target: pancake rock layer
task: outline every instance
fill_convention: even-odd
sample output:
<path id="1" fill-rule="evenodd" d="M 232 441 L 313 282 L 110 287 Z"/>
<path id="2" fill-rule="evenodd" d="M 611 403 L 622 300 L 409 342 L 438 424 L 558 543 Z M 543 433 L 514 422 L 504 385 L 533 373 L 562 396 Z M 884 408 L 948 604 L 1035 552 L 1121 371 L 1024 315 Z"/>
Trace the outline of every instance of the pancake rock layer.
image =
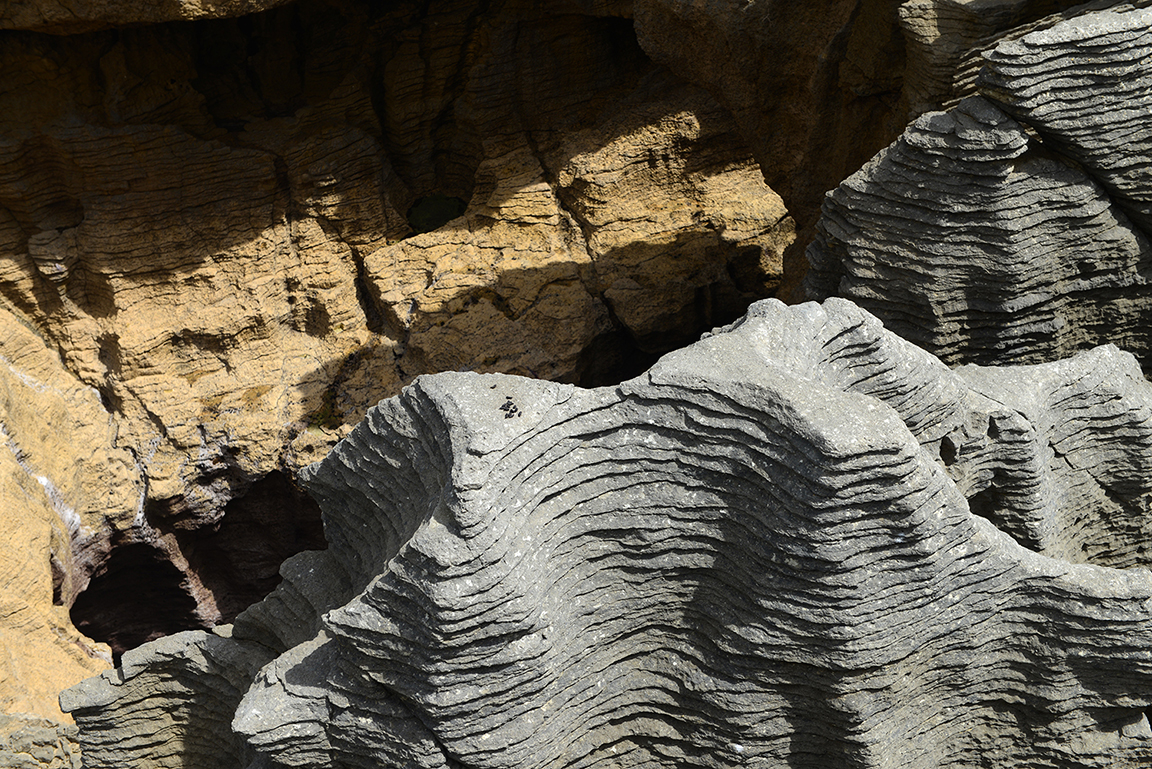
<path id="1" fill-rule="evenodd" d="M 1049 361 L 1107 341 L 1134 352 L 1148 366 L 1152 305 L 1148 204 L 1152 197 L 1148 176 L 1147 92 L 1151 83 L 1149 11 L 1120 5 L 1067 18 L 1024 35 L 1006 38 L 985 54 L 986 65 L 977 82 L 982 95 L 969 97 L 947 112 L 926 114 L 910 125 L 901 138 L 827 195 L 815 242 L 809 247 L 808 295 L 817 300 L 834 294 L 850 298 L 879 316 L 890 329 L 952 363 L 1004 364 Z"/>
<path id="2" fill-rule="evenodd" d="M 1152 573 L 1107 566 L 1148 564 L 1139 514 L 1148 503 L 1152 393 L 1131 356 L 1107 346 L 1061 363 L 1015 369 L 948 369 L 845 300 L 819 304 L 757 303 L 743 320 L 663 359 L 646 374 L 615 387 L 592 390 L 508 376 L 454 373 L 426 376 L 379 406 L 305 478 L 324 511 L 329 549 L 289 560 L 280 587 L 227 628 L 173 635 L 124 654 L 123 666 L 65 692 L 61 703 L 77 720 L 86 762 L 103 767 L 248 766 L 370 767 L 763 767 L 1138 766 L 1152 759 L 1152 734 L 1145 713 L 1152 698 Z M 1130 521 L 1100 520 L 1087 510 L 1104 497 Z M 993 523 L 1030 539 L 1028 550 Z M 983 517 L 973 514 L 965 497 L 980 498 Z"/>
<path id="3" fill-rule="evenodd" d="M 403 2 L 398 3 L 256 0 L 40 0 L 0 5 L 0 530 L 0 710 L 59 718 L 58 692 L 108 667 L 122 652 L 161 635 L 228 623 L 277 584 L 279 564 L 294 553 L 323 546 L 319 510 L 295 493 L 295 472 L 323 455 L 375 405 L 421 374 L 447 370 L 497 371 L 592 385 L 620 382 L 774 291 L 794 228 L 780 198 L 768 187 L 739 126 L 715 98 L 644 55 L 623 3 Z"/>

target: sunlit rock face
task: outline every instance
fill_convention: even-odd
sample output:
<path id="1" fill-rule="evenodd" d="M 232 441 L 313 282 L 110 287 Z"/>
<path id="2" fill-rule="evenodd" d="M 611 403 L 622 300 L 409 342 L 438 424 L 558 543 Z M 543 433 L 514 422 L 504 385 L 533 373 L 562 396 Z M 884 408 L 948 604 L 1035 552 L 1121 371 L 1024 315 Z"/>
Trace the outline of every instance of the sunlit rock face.
<path id="1" fill-rule="evenodd" d="M 167 633 L 228 622 L 277 583 L 279 562 L 300 550 L 323 547 L 318 510 L 298 489 L 297 470 L 324 455 L 374 405 L 423 373 L 442 370 L 498 371 L 596 386 L 633 376 L 664 353 L 740 316 L 750 303 L 773 292 L 794 227 L 728 112 L 713 97 L 646 57 L 620 4 L 301 2 L 291 3 L 9 3 L 0 13 L 0 320 L 0 451 L 9 482 L 0 486 L 7 537 L 0 555 L 0 592 L 22 619 L 12 625 L 13 663 L 0 662 L 0 702 L 56 717 L 55 694 L 142 641 Z M 29 675 L 43 658 L 52 673 Z M 82 639 L 76 627 L 112 648 Z"/>
<path id="2" fill-rule="evenodd" d="M 951 370 L 845 300 L 817 304 L 756 303 L 742 320 L 664 358 L 645 374 L 616 386 L 594 389 L 507 376 L 455 373 L 426 376 L 375 408 L 327 458 L 302 474 L 323 511 L 328 549 L 289 560 L 280 587 L 225 629 L 175 635 L 124 654 L 123 667 L 65 692 L 62 702 L 77 720 L 86 760 L 103 767 L 214 766 L 631 767 L 735 766 L 751 761 L 767 767 L 1140 766 L 1152 758 L 1152 731 L 1148 726 L 1152 598 L 1144 514 L 1152 487 L 1152 391 L 1132 356 L 1105 346 L 1053 365 Z"/>
<path id="3" fill-rule="evenodd" d="M 818 300 L 831 295 L 847 296 L 880 317 L 890 329 L 953 364 L 969 362 L 993 364 L 1051 361 L 1108 341 L 1137 355 L 1147 371 L 1152 363 L 1152 249 L 1149 244 L 1152 180 L 1147 169 L 1151 143 L 1146 120 L 1148 87 L 1152 83 L 1150 10 L 1125 4 L 1101 3 L 1066 12 L 999 41 L 984 51 L 975 87 L 979 92 L 949 110 L 920 116 L 891 146 L 828 194 L 814 243 L 809 248 L 808 295 Z"/>
<path id="4" fill-rule="evenodd" d="M 0 29 L 28 30 L 56 34 L 76 33 L 118 26 L 234 17 L 265 11 L 283 4 L 289 0 L 170 0 L 165 2 L 141 3 L 130 0 L 35 0 L 6 4 L 0 11 Z"/>

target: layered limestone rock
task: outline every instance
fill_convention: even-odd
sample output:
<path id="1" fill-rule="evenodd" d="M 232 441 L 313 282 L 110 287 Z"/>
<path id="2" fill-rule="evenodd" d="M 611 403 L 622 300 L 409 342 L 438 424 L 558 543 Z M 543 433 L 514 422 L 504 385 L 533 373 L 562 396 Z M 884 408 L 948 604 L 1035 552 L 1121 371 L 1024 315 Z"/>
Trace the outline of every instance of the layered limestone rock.
<path id="1" fill-rule="evenodd" d="M 848 296 L 879 316 L 893 330 L 950 362 L 1012 363 L 1052 360 L 1103 342 L 1113 342 L 1149 365 L 1152 261 L 1148 239 L 1148 133 L 1140 118 L 1152 72 L 1147 54 L 1149 11 L 1119 5 L 1084 13 L 1002 43 L 989 52 L 980 87 L 985 96 L 971 97 L 945 113 L 931 113 L 915 121 L 900 139 L 828 195 L 816 239 L 809 249 L 808 291 L 813 298 Z"/>
<path id="2" fill-rule="evenodd" d="M 289 0 L 180 0 L 152 3 L 140 3 L 129 0 L 37 0 L 33 2 L 6 3 L 0 10 L 0 29 L 13 29 L 55 33 L 73 33 L 105 28 L 111 26 L 232 17 L 264 11 L 282 4 Z"/>
<path id="3" fill-rule="evenodd" d="M 1152 492 L 1152 391 L 1132 357 L 1108 346 L 1053 365 L 952 371 L 845 300 L 789 308 L 775 301 L 755 304 L 747 316 L 619 386 L 593 389 L 498 375 L 454 373 L 424 377 L 375 409 L 326 459 L 303 474 L 323 509 L 329 549 L 289 560 L 282 585 L 225 630 L 174 635 L 125 654 L 123 667 L 67 691 L 62 700 L 78 721 L 87 762 L 104 767 L 248 766 L 599 767 L 762 765 L 767 767 L 1142 766 L 1152 759 L 1151 698 L 1152 585 L 1143 512 Z"/>
<path id="4" fill-rule="evenodd" d="M 0 322 L 0 415 L 0 518 L 5 534 L 0 549 L 0 704 L 3 713 L 31 713 L 47 717 L 62 717 L 51 693 L 109 666 L 109 649 L 76 632 L 67 610 L 86 585 L 85 575 L 91 573 L 107 554 L 111 527 L 129 525 L 143 497 L 132 452 L 115 446 L 115 429 L 96 392 L 77 382 L 38 336 L 14 321 L 10 314 L 0 312 L 6 322 Z"/>
<path id="5" fill-rule="evenodd" d="M 1003 45 L 1014 45 L 1024 37 L 1040 33 L 1090 12 L 1117 9 L 1121 11 L 1148 5 L 1147 0 L 1096 0 L 1086 3 L 1075 0 L 906 0 L 900 5 L 899 14 L 907 52 L 903 94 L 910 119 L 925 112 L 949 108 L 978 91 L 977 81 L 987 62 L 986 56 Z"/>
<path id="6" fill-rule="evenodd" d="M 76 726 L 61 724 L 55 721 L 24 714 L 0 714 L 0 766 L 16 769 L 82 769 L 79 747 L 76 742 Z"/>
<path id="7" fill-rule="evenodd" d="M 952 363 L 1026 363 L 1057 359 L 1106 340 L 1144 356 L 1149 349 L 1152 305 L 1138 298 L 1148 290 L 1152 261 L 1148 240 L 1092 177 L 1035 147 L 1024 128 L 982 97 L 971 97 L 949 112 L 921 116 L 898 141 L 829 194 L 816 240 L 809 249 L 808 291 L 815 297 L 845 295 L 881 317 L 890 329 Z"/>
<path id="8" fill-rule="evenodd" d="M 1058 25 L 1003 42 L 986 54 L 987 66 L 981 77 L 981 88 L 1011 115 L 1036 130 L 1045 143 L 1072 159 L 1098 180 L 1145 232 L 1152 230 L 1152 175 L 1148 161 L 1152 151 L 1152 128 L 1144 118 L 1149 108 L 1148 88 L 1152 83 L 1152 9 L 1118 5 L 1108 10 L 1082 14 Z"/>
<path id="9" fill-rule="evenodd" d="M 939 110 L 972 93 L 976 74 L 983 63 L 980 53 L 995 46 L 999 40 L 1013 37 L 1033 28 L 1057 23 L 1060 12 L 1083 5 L 1075 0 L 904 0 L 898 10 L 907 53 L 903 95 L 910 116 L 915 117 L 925 112 Z"/>
<path id="10" fill-rule="evenodd" d="M 593 384 L 618 380 L 772 292 L 794 229 L 779 197 L 768 188 L 732 117 L 708 94 L 646 58 L 622 9 L 606 4 L 469 3 L 333 4 L 303 1 L 239 19 L 215 18 L 258 10 L 253 3 L 163 3 L 123 18 L 125 4 L 69 4 L 67 21 L 50 3 L 6 5 L 0 26 L 61 32 L 132 22 L 127 28 L 56 37 L 32 32 L 0 31 L 0 255 L 0 387 L 7 388 L 0 418 L 10 459 L 2 498 L 13 563 L 2 567 L 0 592 L 22 608 L 8 650 L 14 670 L 64 655 L 44 681 L 5 671 L 20 709 L 52 714 L 57 689 L 90 673 L 108 653 L 80 640 L 65 616 L 118 653 L 157 635 L 229 621 L 276 584 L 278 563 L 298 550 L 323 547 L 318 510 L 295 487 L 297 469 L 322 456 L 375 403 L 422 373 L 444 369 L 500 371 Z"/>

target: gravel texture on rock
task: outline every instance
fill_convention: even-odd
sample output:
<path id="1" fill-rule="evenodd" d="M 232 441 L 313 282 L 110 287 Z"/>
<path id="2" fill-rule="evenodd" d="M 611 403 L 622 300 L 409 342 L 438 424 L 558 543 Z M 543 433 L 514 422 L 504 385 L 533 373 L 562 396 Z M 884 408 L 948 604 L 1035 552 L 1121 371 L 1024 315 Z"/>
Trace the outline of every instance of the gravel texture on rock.
<path id="1" fill-rule="evenodd" d="M 64 692 L 63 703 L 76 719 L 87 759 L 100 767 L 218 766 L 403 767 L 795 767 L 1145 766 L 1151 758 L 1152 578 L 1148 566 L 1147 536 L 1092 506 L 1106 496 L 1121 514 L 1147 505 L 1151 390 L 1132 357 L 1108 346 L 1054 365 L 952 371 L 848 301 L 788 307 L 773 300 L 619 386 L 591 390 L 503 375 L 449 373 L 421 377 L 399 395 L 379 404 L 328 457 L 303 473 L 324 514 L 329 550 L 293 557 L 280 587 L 226 631 L 172 636 L 125 654 L 123 667 Z M 1053 520 L 1080 522 L 1054 538 L 1046 533 Z"/>
<path id="2" fill-rule="evenodd" d="M 80 769 L 82 764 L 79 747 L 76 742 L 77 731 L 74 725 L 67 725 L 30 714 L 0 714 L 0 765 L 6 769 Z"/>

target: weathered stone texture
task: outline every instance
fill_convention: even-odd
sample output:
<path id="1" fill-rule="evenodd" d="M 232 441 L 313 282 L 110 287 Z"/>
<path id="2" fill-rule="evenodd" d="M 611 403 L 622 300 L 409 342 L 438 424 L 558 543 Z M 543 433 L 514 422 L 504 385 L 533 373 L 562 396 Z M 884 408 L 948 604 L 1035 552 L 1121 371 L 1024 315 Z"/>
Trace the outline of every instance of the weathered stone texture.
<path id="1" fill-rule="evenodd" d="M 899 107 L 904 66 L 904 45 L 897 17 L 898 0 L 837 0 L 824 4 L 796 3 L 788 0 L 684 2 L 680 0 L 634 0 L 635 25 L 640 44 L 651 57 L 687 79 L 708 89 L 732 114 L 751 147 L 769 185 L 782 196 L 798 226 L 797 246 L 786 254 L 781 297 L 802 300 L 800 285 L 806 267 L 802 246 L 810 240 L 823 194 L 901 132 L 905 112 Z"/>
<path id="2" fill-rule="evenodd" d="M 973 93 L 976 75 L 982 62 L 981 52 L 995 46 L 1000 39 L 1017 35 L 1020 30 L 1035 26 L 1055 23 L 1057 13 L 1081 5 L 1077 0 L 905 0 L 899 7 L 900 24 L 906 45 L 906 64 L 903 95 L 910 117 L 950 106 L 960 99 Z"/>
<path id="3" fill-rule="evenodd" d="M 26 714 L 0 714 L 0 765 L 8 769 L 80 769 L 81 763 L 79 748 L 76 742 L 77 729 L 72 725 L 64 725 L 54 721 Z"/>
<path id="4" fill-rule="evenodd" d="M 114 430 L 96 392 L 77 383 L 40 338 L 5 315 L 9 323 L 0 323 L 0 413 L 7 415 L 0 426 L 0 525 L 5 533 L 0 548 L 0 663 L 0 711 L 60 718 L 53 693 L 109 665 L 109 650 L 78 633 L 69 618 L 68 608 L 108 549 L 107 532 L 99 525 L 105 516 L 124 525 L 129 523 L 141 497 L 132 454 L 114 446 Z"/>
<path id="5" fill-rule="evenodd" d="M 133 5 L 70 4 L 67 24 L 49 3 L 0 11 L 0 25 L 64 32 L 132 22 L 129 27 L 60 37 L 8 30 L 0 33 L 0 349 L 12 380 L 0 421 L 17 464 L 0 509 L 15 517 L 41 477 L 56 496 L 25 541 L 11 543 L 16 558 L 37 558 L 36 590 L 20 590 L 18 601 L 42 600 L 33 637 L 57 646 L 49 627 L 75 637 L 64 613 L 119 652 L 157 634 L 227 622 L 275 583 L 280 559 L 322 544 L 316 509 L 293 488 L 297 469 L 323 456 L 371 406 L 423 372 L 447 369 L 502 371 L 586 383 L 617 381 L 717 323 L 729 322 L 776 286 L 794 227 L 779 197 L 767 186 L 733 118 L 706 92 L 645 57 L 621 5 L 590 3 L 542 7 L 531 4 L 301 2 L 264 12 L 243 3 Z M 461 207 L 422 228 L 408 220 L 428 199 Z M 24 709 L 51 711 L 59 682 L 28 684 L 45 704 Z M 61 591 L 50 608 L 49 528 Z M 87 663 L 54 668 L 74 681 L 94 669 Z"/>
<path id="6" fill-rule="evenodd" d="M 1152 230 L 1152 173 L 1149 169 L 1149 158 L 1152 153 L 1152 128 L 1147 120 L 1152 69 L 1152 9 L 1118 5 L 1111 9 L 1080 14 L 1060 24 L 1000 43 L 984 55 L 988 63 L 979 80 L 980 88 L 1015 118 L 1036 130 L 1044 141 L 1071 158 L 1106 187 L 1119 205 L 1147 232 Z"/>
<path id="7" fill-rule="evenodd" d="M 398 396 L 380 404 L 305 480 L 324 508 L 329 549 L 292 558 L 280 589 L 238 618 L 229 638 L 200 632 L 169 638 L 125 654 L 126 667 L 64 693 L 90 760 L 104 767 L 203 764 L 210 744 L 236 766 L 608 767 L 761 765 L 766 767 L 1143 766 L 1152 758 L 1148 657 L 1152 642 L 1152 582 L 1147 567 L 1146 537 L 1115 520 L 1079 515 L 1100 497 L 1135 508 L 1149 500 L 1151 390 L 1131 357 L 1108 346 L 1056 365 L 951 371 L 846 301 L 817 304 L 758 303 L 744 318 L 619 386 L 594 390 L 505 376 L 456 373 L 422 377 Z M 163 737 L 124 742 L 140 717 L 159 709 L 173 726 Z M 258 654 L 274 652 L 241 700 L 234 676 Z M 1079 526 L 1047 538 L 1046 527 L 1080 517 Z M 213 703 L 207 717 L 191 717 L 205 698 Z M 1024 535 L 1026 548 L 996 526 Z"/>
<path id="8" fill-rule="evenodd" d="M 931 113 L 916 120 L 899 140 L 829 194 L 816 240 L 808 250 L 812 268 L 807 279 L 812 296 L 845 295 L 878 315 L 895 332 L 937 354 L 948 363 L 1022 363 L 1054 360 L 1106 340 L 1143 355 L 1149 350 L 1152 305 L 1138 299 L 1147 289 L 1152 266 L 1148 240 L 1092 177 L 1036 149 L 1023 127 L 981 97 L 972 97 L 947 113 Z"/>
<path id="9" fill-rule="evenodd" d="M 1008 363 L 1050 361 L 1107 341 L 1133 352 L 1148 368 L 1152 325 L 1152 258 L 1148 238 L 1147 129 L 1142 124 L 1152 72 L 1148 62 L 1148 10 L 1110 3 L 1104 10 L 1071 11 L 1029 33 L 1004 39 L 984 55 L 988 63 L 977 82 L 983 95 L 970 97 L 945 113 L 931 113 L 916 120 L 899 140 L 830 193 L 809 254 L 808 292 L 815 299 L 837 294 L 851 298 L 881 317 L 890 328 L 950 362 Z"/>

